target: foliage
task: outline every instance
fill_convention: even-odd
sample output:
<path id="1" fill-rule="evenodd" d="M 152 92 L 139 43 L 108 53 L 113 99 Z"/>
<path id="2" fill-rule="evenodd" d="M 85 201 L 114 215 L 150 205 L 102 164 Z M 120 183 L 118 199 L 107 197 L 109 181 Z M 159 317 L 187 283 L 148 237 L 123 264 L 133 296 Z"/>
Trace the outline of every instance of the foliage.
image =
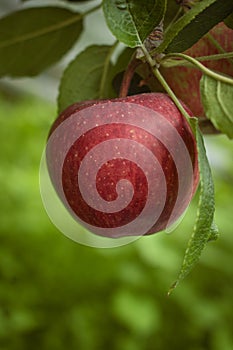
<path id="1" fill-rule="evenodd" d="M 48 128 L 55 116 L 55 107 L 36 99 L 13 100 L 0 99 L 0 119 L 1 157 L 0 180 L 1 192 L 0 203 L 1 209 L 0 232 L 1 241 L 0 252 L 0 350 L 51 350 L 77 349 L 84 350 L 110 349 L 117 350 L 162 350 L 172 348 L 224 350 L 231 350 L 233 346 L 232 327 L 233 320 L 232 311 L 233 276 L 232 265 L 233 240 L 231 219 L 232 215 L 232 157 L 230 141 L 223 135 L 214 140 L 207 136 L 208 151 L 213 167 L 213 175 L 216 182 L 216 197 L 218 205 L 216 216 L 220 231 L 225 233 L 218 240 L 209 244 L 196 269 L 171 296 L 167 298 L 167 291 L 171 280 L 175 278 L 187 238 L 187 234 L 192 227 L 197 197 L 176 232 L 168 235 L 164 233 L 140 239 L 134 243 L 120 248 L 106 249 L 95 249 L 82 246 L 71 241 L 58 232 L 49 220 L 42 205 L 39 193 L 38 168 Z"/>

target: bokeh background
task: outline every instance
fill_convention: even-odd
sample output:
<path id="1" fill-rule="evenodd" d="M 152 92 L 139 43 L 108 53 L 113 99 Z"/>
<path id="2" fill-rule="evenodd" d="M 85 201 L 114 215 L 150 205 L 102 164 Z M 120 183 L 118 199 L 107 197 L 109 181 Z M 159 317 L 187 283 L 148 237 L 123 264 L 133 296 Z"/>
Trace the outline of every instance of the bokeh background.
<path id="1" fill-rule="evenodd" d="M 216 221 L 220 230 L 220 236 L 217 241 L 209 243 L 195 269 L 177 288 L 170 297 L 166 296 L 168 289 L 177 276 L 188 240 L 192 231 L 197 205 L 197 196 L 193 201 L 185 217 L 175 231 L 169 234 L 163 232 L 149 237 L 143 237 L 127 246 L 109 249 L 96 249 L 80 245 L 68 239 L 53 226 L 43 207 L 39 187 L 39 169 L 41 157 L 50 125 L 56 116 L 56 101 L 57 87 L 61 66 L 57 66 L 35 79 L 1 80 L 0 85 L 0 350 L 106 350 L 165 350 L 169 349 L 206 350 L 233 350 L 233 218 L 233 145 L 225 136 L 207 136 L 205 140 L 215 182 L 216 194 Z M 2 1 L 2 10 L 7 10 L 12 1 Z"/>

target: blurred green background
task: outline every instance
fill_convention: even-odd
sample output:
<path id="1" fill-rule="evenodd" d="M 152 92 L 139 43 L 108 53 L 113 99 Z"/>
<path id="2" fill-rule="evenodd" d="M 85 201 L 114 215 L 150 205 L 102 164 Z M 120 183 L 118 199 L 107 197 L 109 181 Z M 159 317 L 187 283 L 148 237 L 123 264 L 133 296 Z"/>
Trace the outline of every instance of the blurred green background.
<path id="1" fill-rule="evenodd" d="M 233 350 L 233 244 L 232 219 L 233 181 L 232 142 L 221 136 L 206 138 L 208 151 L 213 168 L 216 190 L 216 220 L 222 233 L 216 242 L 209 243 L 203 254 L 200 262 L 184 282 L 180 284 L 171 296 L 167 298 L 167 291 L 177 275 L 192 228 L 195 216 L 197 198 L 195 198 L 187 214 L 177 229 L 170 234 L 162 233 L 148 237 L 144 237 L 129 245 L 110 249 L 96 249 L 80 245 L 70 240 L 58 231 L 50 221 L 43 207 L 39 189 L 39 164 L 49 127 L 56 115 L 55 106 L 37 98 L 0 95 L 0 190 L 0 350 L 98 350 L 158 350 L 177 349 L 200 350 Z"/>

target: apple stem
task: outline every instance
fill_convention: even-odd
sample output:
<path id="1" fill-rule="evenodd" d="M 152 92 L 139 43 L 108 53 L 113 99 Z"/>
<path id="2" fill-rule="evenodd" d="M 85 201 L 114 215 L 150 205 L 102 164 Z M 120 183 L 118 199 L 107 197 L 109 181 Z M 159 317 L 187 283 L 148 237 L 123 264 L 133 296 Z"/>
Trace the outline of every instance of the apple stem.
<path id="1" fill-rule="evenodd" d="M 136 68 L 143 62 L 140 61 L 142 60 L 136 59 L 136 51 L 132 56 L 126 69 L 124 73 L 120 89 L 119 96 L 120 98 L 125 97 L 129 94 L 128 93 L 131 81 L 135 72 Z"/>

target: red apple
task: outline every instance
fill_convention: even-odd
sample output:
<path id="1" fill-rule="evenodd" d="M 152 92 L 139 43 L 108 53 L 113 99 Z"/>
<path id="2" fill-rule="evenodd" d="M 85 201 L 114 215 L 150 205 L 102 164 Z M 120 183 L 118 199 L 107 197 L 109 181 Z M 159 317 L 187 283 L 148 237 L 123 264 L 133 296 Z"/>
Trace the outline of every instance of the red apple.
<path id="1" fill-rule="evenodd" d="M 61 113 L 51 128 L 46 151 L 48 169 L 53 184 L 59 196 L 68 210 L 75 219 L 95 234 L 108 237 L 118 237 L 151 234 L 165 229 L 180 217 L 189 204 L 197 188 L 199 177 L 196 145 L 194 137 L 187 122 L 170 98 L 166 94 L 158 93 L 150 93 L 109 100 L 87 101 L 74 104 Z"/>
<path id="2" fill-rule="evenodd" d="M 176 66 L 178 67 L 166 68 L 162 68 L 161 71 L 169 85 L 175 93 L 177 97 L 183 101 L 191 110 L 196 117 L 204 117 L 204 110 L 201 101 L 199 85 L 202 74 L 201 71 L 196 68 Z M 233 30 L 229 28 L 222 22 L 221 22 L 212 29 L 209 33 L 220 45 L 225 52 L 233 52 Z M 216 54 L 221 53 L 215 45 L 210 39 L 208 35 L 206 35 L 184 53 L 193 57 L 213 55 Z M 206 61 L 202 62 L 205 66 L 211 69 L 227 75 L 233 76 L 233 65 L 232 61 L 224 59 L 219 60 Z"/>

